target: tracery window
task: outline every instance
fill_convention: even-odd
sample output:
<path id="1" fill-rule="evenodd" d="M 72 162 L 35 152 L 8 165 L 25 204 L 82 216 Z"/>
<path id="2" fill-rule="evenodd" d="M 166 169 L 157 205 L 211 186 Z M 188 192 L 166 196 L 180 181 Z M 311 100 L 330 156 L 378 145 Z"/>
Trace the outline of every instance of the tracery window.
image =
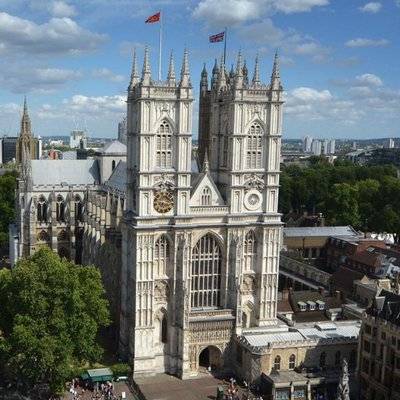
<path id="1" fill-rule="evenodd" d="M 246 164 L 247 169 L 257 169 L 262 168 L 262 146 L 263 130 L 259 124 L 255 123 L 250 128 L 247 137 L 247 145 Z"/>
<path id="2" fill-rule="evenodd" d="M 79 195 L 76 195 L 74 200 L 75 202 L 75 220 L 81 222 L 83 222 L 83 203 Z"/>
<path id="3" fill-rule="evenodd" d="M 65 222 L 65 203 L 63 197 L 60 195 L 57 196 L 56 205 L 56 220 L 59 222 Z"/>
<path id="4" fill-rule="evenodd" d="M 296 357 L 293 353 L 289 358 L 289 369 L 292 370 L 296 367 L 295 366 Z"/>
<path id="5" fill-rule="evenodd" d="M 37 209 L 37 218 L 38 222 L 42 223 L 46 223 L 47 221 L 47 211 L 48 207 L 47 202 L 44 196 L 42 194 L 39 199 Z"/>
<path id="6" fill-rule="evenodd" d="M 277 371 L 279 371 L 281 367 L 281 357 L 278 355 L 277 355 L 274 360 L 274 369 Z"/>
<path id="7" fill-rule="evenodd" d="M 192 254 L 191 277 L 191 306 L 195 308 L 204 307 L 218 307 L 220 303 L 221 275 L 222 256 L 220 247 L 213 235 L 207 234 L 200 239 L 195 246 Z"/>
<path id="8" fill-rule="evenodd" d="M 244 244 L 244 270 L 247 271 L 254 271 L 255 269 L 257 250 L 256 247 L 256 240 L 255 236 L 254 231 L 251 230 L 246 234 Z"/>
<path id="9" fill-rule="evenodd" d="M 154 251 L 154 263 L 155 273 L 158 277 L 166 275 L 166 269 L 169 257 L 169 244 L 168 240 L 164 234 L 156 241 Z"/>
<path id="10" fill-rule="evenodd" d="M 156 166 L 160 168 L 172 168 L 172 131 L 170 126 L 168 122 L 164 121 L 160 125 L 156 137 Z"/>
<path id="11" fill-rule="evenodd" d="M 211 189 L 207 186 L 203 189 L 201 197 L 201 204 L 202 206 L 206 206 L 211 205 Z"/>

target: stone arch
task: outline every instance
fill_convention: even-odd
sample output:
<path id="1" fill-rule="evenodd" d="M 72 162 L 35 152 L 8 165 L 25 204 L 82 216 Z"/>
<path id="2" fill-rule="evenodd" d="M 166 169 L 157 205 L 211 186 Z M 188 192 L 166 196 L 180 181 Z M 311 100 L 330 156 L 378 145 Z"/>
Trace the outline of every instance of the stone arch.
<path id="1" fill-rule="evenodd" d="M 198 362 L 200 368 L 204 368 L 208 369 L 210 367 L 212 372 L 221 369 L 223 366 L 223 361 L 222 350 L 216 345 L 208 345 L 210 346 L 205 346 L 199 349 Z"/>
<path id="2" fill-rule="evenodd" d="M 156 335 L 155 333 L 156 344 L 164 344 L 168 343 L 168 335 L 169 331 L 168 326 L 168 315 L 167 310 L 163 307 L 161 307 L 155 314 L 154 323 Z"/>
<path id="3" fill-rule="evenodd" d="M 244 328 L 248 328 L 254 325 L 254 318 L 255 320 L 254 313 L 254 305 L 251 301 L 247 301 L 243 307 L 242 308 L 242 327 Z"/>

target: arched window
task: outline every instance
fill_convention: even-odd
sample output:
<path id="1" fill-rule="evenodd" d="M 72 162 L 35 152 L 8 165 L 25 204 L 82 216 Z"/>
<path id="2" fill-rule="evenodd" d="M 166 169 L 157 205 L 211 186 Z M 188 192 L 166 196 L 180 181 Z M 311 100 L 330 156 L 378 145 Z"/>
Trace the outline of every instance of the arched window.
<path id="1" fill-rule="evenodd" d="M 211 205 L 211 189 L 207 186 L 203 189 L 201 197 L 201 204 L 202 206 L 206 206 Z"/>
<path id="2" fill-rule="evenodd" d="M 37 209 L 37 218 L 38 222 L 42 223 L 46 223 L 47 221 L 47 202 L 44 196 L 42 194 L 39 199 Z"/>
<path id="3" fill-rule="evenodd" d="M 220 303 L 221 269 L 222 259 L 221 250 L 215 238 L 211 235 L 207 234 L 200 239 L 195 246 L 192 254 L 191 277 L 191 306 L 195 308 L 202 307 L 218 307 Z"/>
<path id="4" fill-rule="evenodd" d="M 161 343 L 167 343 L 168 339 L 168 328 L 167 321 L 167 317 L 164 313 L 161 323 L 161 339 L 160 337 Z"/>
<path id="5" fill-rule="evenodd" d="M 326 366 L 326 353 L 324 352 L 322 352 L 320 356 L 320 360 L 319 365 L 322 369 L 323 368 Z"/>
<path id="6" fill-rule="evenodd" d="M 295 366 L 296 357 L 293 353 L 289 358 L 289 369 L 292 370 L 296 367 Z"/>
<path id="7" fill-rule="evenodd" d="M 160 277 L 166 275 L 166 267 L 168 262 L 169 256 L 169 245 L 168 240 L 164 234 L 156 241 L 154 251 L 154 268 L 156 276 Z"/>
<path id="8" fill-rule="evenodd" d="M 58 242 L 67 241 L 69 240 L 69 235 L 67 231 L 66 230 L 62 230 L 62 232 L 61 230 L 57 236 L 57 240 Z"/>
<path id="9" fill-rule="evenodd" d="M 157 133 L 156 138 L 156 166 L 160 168 L 172 168 L 172 131 L 170 126 L 167 121 L 163 121 L 160 126 Z"/>
<path id="10" fill-rule="evenodd" d="M 79 195 L 76 195 L 74 200 L 75 204 L 75 220 L 81 222 L 83 222 L 83 203 Z"/>
<path id="11" fill-rule="evenodd" d="M 65 222 L 65 205 L 63 197 L 60 195 L 57 196 L 56 205 L 56 220 L 59 222 Z"/>
<path id="12" fill-rule="evenodd" d="M 279 371 L 281 367 L 281 358 L 279 355 L 275 357 L 274 362 L 274 369 L 277 371 Z"/>
<path id="13" fill-rule="evenodd" d="M 255 123 L 255 124 L 251 125 L 249 132 L 247 136 L 247 145 L 246 164 L 247 169 L 257 169 L 262 168 L 262 146 L 263 130 L 259 124 Z"/>
<path id="14" fill-rule="evenodd" d="M 251 230 L 246 234 L 244 244 L 244 270 L 247 271 L 251 271 L 255 270 L 256 254 L 257 251 L 256 246 L 256 241 L 254 231 Z"/>
<path id="15" fill-rule="evenodd" d="M 41 242 L 47 242 L 51 239 L 50 238 L 47 232 L 42 230 L 38 235 L 38 241 Z"/>
<path id="16" fill-rule="evenodd" d="M 112 160 L 112 170 L 113 172 L 116 166 L 116 161 L 114 160 Z"/>
<path id="17" fill-rule="evenodd" d="M 340 366 L 341 362 L 341 352 L 339 351 L 338 350 L 335 354 L 335 366 Z"/>

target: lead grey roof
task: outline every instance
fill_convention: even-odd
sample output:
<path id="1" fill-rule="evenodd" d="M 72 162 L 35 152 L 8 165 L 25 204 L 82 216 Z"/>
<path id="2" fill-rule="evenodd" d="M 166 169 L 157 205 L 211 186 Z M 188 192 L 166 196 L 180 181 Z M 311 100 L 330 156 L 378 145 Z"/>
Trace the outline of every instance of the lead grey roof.
<path id="1" fill-rule="evenodd" d="M 99 182 L 99 169 L 97 161 L 97 160 L 89 159 L 85 160 L 31 160 L 32 172 L 32 177 L 33 185 L 92 185 Z"/>
<path id="2" fill-rule="evenodd" d="M 117 140 L 112 140 L 114 141 L 108 143 L 101 149 L 100 153 L 103 154 L 107 155 L 116 154 L 127 154 L 127 146 L 119 141 Z"/>
<path id="3" fill-rule="evenodd" d="M 299 237 L 312 236 L 316 237 L 327 236 L 358 236 L 358 233 L 350 226 L 329 226 L 325 227 L 287 227 L 283 229 L 283 233 L 285 237 Z"/>
<path id="4" fill-rule="evenodd" d="M 112 173 L 109 179 L 105 182 L 105 186 L 109 187 L 113 189 L 116 189 L 117 191 L 125 193 L 126 189 L 126 182 L 127 176 L 126 171 L 127 167 L 125 161 L 120 161 Z"/>

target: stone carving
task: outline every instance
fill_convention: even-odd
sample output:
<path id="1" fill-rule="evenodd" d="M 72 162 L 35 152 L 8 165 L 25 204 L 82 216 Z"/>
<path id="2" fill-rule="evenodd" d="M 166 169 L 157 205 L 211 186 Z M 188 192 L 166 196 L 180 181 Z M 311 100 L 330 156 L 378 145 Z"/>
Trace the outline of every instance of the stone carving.
<path id="1" fill-rule="evenodd" d="M 243 281 L 241 289 L 242 294 L 251 294 L 255 289 L 256 284 L 253 276 L 249 275 L 246 275 L 243 279 Z"/>
<path id="2" fill-rule="evenodd" d="M 163 173 L 159 179 L 156 182 L 154 186 L 155 189 L 162 191 L 170 191 L 174 189 L 175 188 L 175 184 L 174 183 L 171 179 L 167 177 L 167 175 Z"/>
<path id="3" fill-rule="evenodd" d="M 158 302 L 164 302 L 168 301 L 169 295 L 169 287 L 168 283 L 164 280 L 160 280 L 162 281 L 157 281 L 155 285 L 154 292 L 155 300 Z"/>
<path id="4" fill-rule="evenodd" d="M 252 175 L 248 176 L 244 184 L 245 187 L 247 191 L 252 189 L 256 189 L 260 191 L 261 191 L 265 188 L 265 184 L 264 180 L 255 174 L 250 174 Z"/>

